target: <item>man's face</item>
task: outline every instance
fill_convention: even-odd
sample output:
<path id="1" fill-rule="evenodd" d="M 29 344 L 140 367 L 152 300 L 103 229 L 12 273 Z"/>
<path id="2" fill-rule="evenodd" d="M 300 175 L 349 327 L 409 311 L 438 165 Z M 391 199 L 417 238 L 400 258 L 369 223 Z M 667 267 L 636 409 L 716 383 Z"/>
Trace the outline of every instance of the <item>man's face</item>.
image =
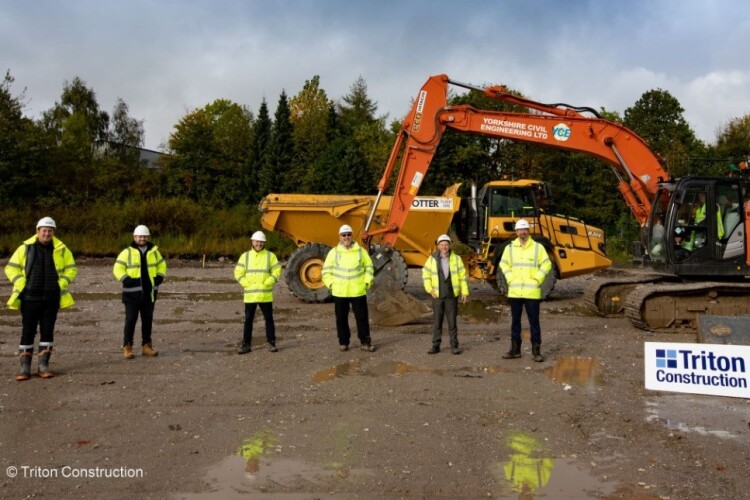
<path id="1" fill-rule="evenodd" d="M 147 244 L 148 240 L 148 236 L 138 235 L 134 235 L 134 242 L 135 242 L 137 246 L 144 246 Z"/>
<path id="2" fill-rule="evenodd" d="M 517 229 L 516 231 L 517 237 L 523 241 L 526 241 L 529 235 L 529 229 L 524 228 L 522 229 Z"/>
<path id="3" fill-rule="evenodd" d="M 340 236 L 340 240 L 341 244 L 348 248 L 352 245 L 353 241 L 353 237 L 352 233 L 348 232 L 346 233 L 341 233 Z"/>
<path id="4" fill-rule="evenodd" d="M 55 233 L 55 229 L 50 227 L 38 227 L 37 230 L 38 241 L 41 243 L 46 244 L 51 242 Z"/>
<path id="5" fill-rule="evenodd" d="M 439 250 L 442 254 L 446 254 L 449 253 L 450 249 L 450 244 L 448 241 L 442 240 L 444 241 L 439 242 L 437 246 Z"/>
<path id="6" fill-rule="evenodd" d="M 264 248 L 265 242 L 264 242 L 257 240 L 251 240 L 252 245 L 255 250 L 258 251 L 262 250 Z"/>

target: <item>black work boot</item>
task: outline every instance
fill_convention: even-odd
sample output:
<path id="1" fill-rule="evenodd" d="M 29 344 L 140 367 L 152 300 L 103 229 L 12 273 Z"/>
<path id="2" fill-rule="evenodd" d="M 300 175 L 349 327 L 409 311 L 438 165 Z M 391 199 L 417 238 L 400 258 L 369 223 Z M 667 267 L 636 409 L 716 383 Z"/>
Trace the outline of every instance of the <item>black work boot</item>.
<path id="1" fill-rule="evenodd" d="M 50 378 L 54 377 L 54 373 L 49 369 L 49 360 L 51 356 L 52 351 L 48 348 L 43 350 L 38 353 L 39 358 L 38 365 L 38 373 L 41 378 Z"/>
<path id="2" fill-rule="evenodd" d="M 502 356 L 503 359 L 513 359 L 521 357 L 521 340 L 511 340 L 511 347 L 509 351 Z"/>
<path id="3" fill-rule="evenodd" d="M 24 351 L 19 354 L 21 370 L 16 377 L 16 381 L 24 381 L 30 379 L 31 375 L 31 368 L 32 352 L 28 351 Z"/>
<path id="4" fill-rule="evenodd" d="M 540 350 L 540 344 L 533 344 L 532 347 L 532 352 L 533 360 L 536 362 L 542 362 L 546 359 L 541 355 Z"/>
<path id="5" fill-rule="evenodd" d="M 248 342 L 243 342 L 241 345 L 239 351 L 238 349 L 238 354 L 242 355 L 251 352 L 251 344 Z"/>
<path id="6" fill-rule="evenodd" d="M 433 346 L 427 352 L 427 354 L 436 354 L 440 352 L 440 346 L 438 345 L 433 344 Z"/>

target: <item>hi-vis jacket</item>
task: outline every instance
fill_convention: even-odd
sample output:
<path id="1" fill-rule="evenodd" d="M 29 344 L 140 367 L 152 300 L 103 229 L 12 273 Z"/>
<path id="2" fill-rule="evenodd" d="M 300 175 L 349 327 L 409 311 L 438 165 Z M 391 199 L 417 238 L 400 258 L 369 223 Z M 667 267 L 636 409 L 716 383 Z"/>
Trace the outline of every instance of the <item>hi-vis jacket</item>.
<path id="1" fill-rule="evenodd" d="M 123 284 L 123 295 L 132 294 L 134 298 L 140 299 L 140 295 L 143 291 L 143 287 L 141 283 L 141 259 L 142 253 L 133 242 L 129 247 L 125 248 L 118 256 L 114 265 L 113 272 L 115 278 Z M 167 275 L 167 265 L 165 260 L 157 249 L 159 248 L 148 241 L 148 248 L 145 254 L 148 270 L 148 275 L 151 285 L 151 302 L 155 301 L 156 293 L 159 285 Z M 157 284 L 156 276 L 160 277 Z"/>
<path id="2" fill-rule="evenodd" d="M 462 261 L 458 255 L 451 251 L 449 255 L 449 268 L 451 283 L 455 297 L 464 296 L 468 296 L 469 292 L 466 271 Z M 439 273 L 438 268 L 440 256 L 439 251 L 429 257 L 422 270 L 422 276 L 424 287 L 428 294 L 432 294 L 432 292 L 439 293 Z"/>
<path id="3" fill-rule="evenodd" d="M 259 252 L 253 249 L 242 254 L 234 270 L 234 276 L 243 288 L 244 303 L 273 302 L 273 287 L 281 276 L 281 267 L 276 256 L 264 248 Z"/>
<path id="4" fill-rule="evenodd" d="M 543 246 L 529 237 L 525 245 L 521 246 L 520 239 L 516 238 L 506 246 L 500 261 L 500 268 L 505 276 L 508 287 L 508 298 L 541 299 L 541 285 L 545 277 L 552 270 L 552 265 L 547 253 Z"/>
<path id="5" fill-rule="evenodd" d="M 364 296 L 373 280 L 374 274 L 373 264 L 368 252 L 363 249 L 354 241 L 349 249 L 340 244 L 333 248 L 327 255 L 322 272 L 322 279 L 324 284 L 331 292 L 334 297 L 342 297 L 347 298 Z"/>
<path id="6" fill-rule="evenodd" d="M 26 285 L 27 276 L 30 271 L 33 260 L 34 245 L 38 237 L 34 235 L 17 248 L 5 268 L 5 274 L 13 285 L 13 290 L 7 305 L 13 309 L 19 309 L 21 304 L 20 296 Z M 72 252 L 58 239 L 53 236 L 53 258 L 58 278 L 58 284 L 60 288 L 60 307 L 65 308 L 76 304 L 68 290 L 69 284 L 73 282 L 78 273 Z"/>

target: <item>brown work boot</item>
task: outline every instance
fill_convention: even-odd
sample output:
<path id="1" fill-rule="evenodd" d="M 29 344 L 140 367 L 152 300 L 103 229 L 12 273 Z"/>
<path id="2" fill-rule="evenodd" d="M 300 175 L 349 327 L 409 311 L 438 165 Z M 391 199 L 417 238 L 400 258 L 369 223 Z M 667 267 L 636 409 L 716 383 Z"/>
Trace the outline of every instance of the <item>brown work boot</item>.
<path id="1" fill-rule="evenodd" d="M 124 346 L 123 347 L 123 358 L 127 360 L 132 359 L 134 359 L 135 355 L 134 356 L 132 345 L 126 345 Z"/>
<path id="2" fill-rule="evenodd" d="M 145 357 L 154 357 L 158 356 L 158 352 L 154 349 L 151 342 L 147 343 L 142 346 L 142 355 Z"/>

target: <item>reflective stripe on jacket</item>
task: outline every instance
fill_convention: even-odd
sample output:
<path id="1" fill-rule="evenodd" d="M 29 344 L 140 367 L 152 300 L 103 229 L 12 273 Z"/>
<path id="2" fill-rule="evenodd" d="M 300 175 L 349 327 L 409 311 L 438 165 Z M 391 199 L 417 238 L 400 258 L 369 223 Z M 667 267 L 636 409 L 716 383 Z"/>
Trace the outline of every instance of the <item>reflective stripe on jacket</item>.
<path id="1" fill-rule="evenodd" d="M 140 283 L 134 286 L 125 284 L 124 281 L 126 277 L 137 280 L 141 280 L 141 257 L 142 253 L 137 247 L 129 246 L 119 254 L 113 267 L 114 278 L 123 283 L 123 294 L 139 294 L 143 292 L 143 288 Z M 155 281 L 156 276 L 166 277 L 167 271 L 167 265 L 165 260 L 160 253 L 157 246 L 154 245 L 145 252 L 149 278 L 151 285 L 151 302 L 155 302 L 155 291 L 159 291 Z"/>
<path id="2" fill-rule="evenodd" d="M 372 261 L 367 251 L 364 250 L 354 241 L 349 249 L 340 244 L 330 250 L 326 257 L 322 272 L 322 281 L 335 297 L 359 297 L 365 295 L 373 280 L 374 272 Z"/>
<path id="3" fill-rule="evenodd" d="M 462 261 L 458 255 L 451 251 L 449 255 L 449 267 L 451 283 L 455 297 L 464 296 L 468 296 L 469 292 L 466 271 Z M 425 289 L 428 294 L 432 294 L 432 292 L 439 293 L 439 273 L 438 269 L 440 254 L 437 252 L 428 258 L 422 270 L 422 277 Z"/>
<path id="4" fill-rule="evenodd" d="M 273 287 L 281 276 L 281 267 L 276 256 L 264 248 L 259 253 L 253 249 L 242 254 L 234 270 L 234 276 L 243 288 L 243 297 L 244 303 L 273 302 Z"/>
<path id="5" fill-rule="evenodd" d="M 545 277 L 553 268 L 547 253 L 542 245 L 530 238 L 527 241 L 525 246 L 521 246 L 520 239 L 516 238 L 506 246 L 500 261 L 500 268 L 504 275 L 508 286 L 508 298 L 541 299 L 541 286 Z"/>
<path id="6" fill-rule="evenodd" d="M 7 305 L 13 309 L 19 309 L 21 304 L 20 296 L 26 285 L 26 279 L 32 264 L 31 260 L 27 260 L 29 248 L 35 244 L 38 237 L 34 235 L 17 248 L 5 268 L 5 274 L 14 287 Z M 69 285 L 74 281 L 78 271 L 72 253 L 59 239 L 53 236 L 53 258 L 58 278 L 58 284 L 60 288 L 60 307 L 65 308 L 76 304 L 68 290 Z"/>

